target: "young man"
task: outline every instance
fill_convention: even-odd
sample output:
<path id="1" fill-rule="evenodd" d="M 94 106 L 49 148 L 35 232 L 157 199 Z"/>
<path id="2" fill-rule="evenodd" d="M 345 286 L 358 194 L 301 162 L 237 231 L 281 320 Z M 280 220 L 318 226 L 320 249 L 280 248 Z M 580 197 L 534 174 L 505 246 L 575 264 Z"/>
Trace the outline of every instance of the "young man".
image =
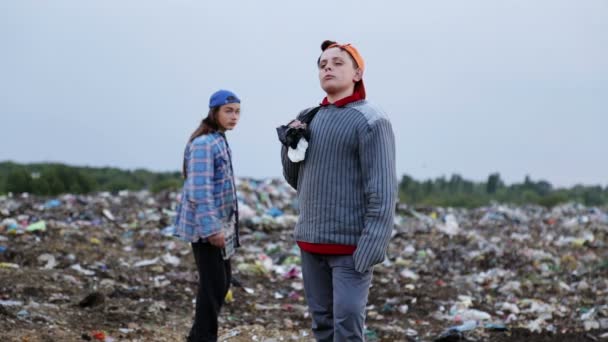
<path id="1" fill-rule="evenodd" d="M 322 53 L 317 62 L 320 84 L 326 95 L 319 110 L 308 127 L 310 137 L 304 160 L 296 163 L 290 160 L 287 146 L 282 148 L 283 173 L 288 183 L 298 191 L 300 215 L 295 231 L 295 238 L 301 250 L 302 266 L 306 296 L 313 322 L 313 331 L 317 341 L 363 341 L 365 313 L 373 266 L 383 261 L 392 230 L 397 188 L 394 136 L 390 122 L 382 112 L 367 101 L 363 83 L 364 61 L 356 48 L 349 44 L 342 45 L 326 40 L 322 45 Z M 306 128 L 306 124 L 294 119 L 289 126 L 296 128 Z M 309 109 L 300 113 L 299 119 L 308 113 Z"/>

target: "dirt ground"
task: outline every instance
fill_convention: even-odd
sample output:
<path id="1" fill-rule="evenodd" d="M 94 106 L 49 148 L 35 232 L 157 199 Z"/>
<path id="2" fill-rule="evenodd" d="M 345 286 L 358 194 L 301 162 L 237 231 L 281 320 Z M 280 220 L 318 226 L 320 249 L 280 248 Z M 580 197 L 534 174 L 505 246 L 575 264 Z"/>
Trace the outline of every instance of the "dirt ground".
<path id="1" fill-rule="evenodd" d="M 0 244 L 8 247 L 0 255 L 0 317 L 0 341 L 183 341 L 190 327 L 197 279 L 189 245 L 161 234 L 166 218 L 148 221 L 140 215 L 133 225 L 119 225 L 97 216 L 101 209 L 96 207 L 90 214 L 98 218 L 86 221 L 63 209 L 39 211 L 34 204 L 24 204 L 13 210 L 21 214 L 37 212 L 38 219 L 46 219 L 46 230 L 19 234 L 0 233 L 5 238 Z M 586 332 L 579 318 L 579 307 L 592 307 L 606 304 L 605 291 L 593 287 L 572 293 L 557 287 L 558 280 L 575 277 L 569 272 L 555 273 L 549 281 L 535 277 L 535 264 L 522 260 L 516 247 L 497 258 L 488 253 L 482 258 L 466 258 L 465 253 L 479 246 L 467 235 L 447 237 L 432 230 L 425 231 L 407 229 L 397 232 L 390 245 L 388 264 L 376 267 L 368 305 L 366 335 L 369 341 L 433 341 L 450 326 L 456 325 L 436 316 L 443 309 L 445 313 L 458 295 L 475 293 L 474 307 L 500 317 L 495 305 L 502 294 L 485 282 L 475 289 L 459 280 L 461 274 L 487 271 L 497 267 L 514 270 L 520 279 L 528 279 L 517 296 L 521 298 L 539 298 L 548 303 L 565 303 L 572 306 L 571 311 L 552 315 L 553 332 L 532 333 L 524 327 L 527 321 L 522 320 L 507 324 L 507 331 L 476 329 L 440 341 L 608 341 L 605 330 L 592 329 Z M 300 277 L 296 270 L 288 276 L 269 271 L 262 266 L 271 259 L 273 265 L 289 265 L 287 259 L 297 259 L 289 229 L 250 226 L 243 229 L 243 247 L 232 262 L 235 279 L 232 289 L 232 299 L 226 303 L 221 316 L 221 341 L 313 341 Z M 417 267 L 417 281 L 399 275 L 402 267 L 393 256 L 403 250 L 403 241 L 414 242 L 417 250 L 434 251 L 435 257 L 425 266 Z M 607 254 L 604 247 L 589 246 L 572 250 L 565 248 L 558 253 L 583 260 L 590 250 L 605 261 Z M 600 284 L 608 278 L 608 267 L 600 266 L 583 274 L 589 284 Z M 145 210 L 138 202 L 111 208 L 116 216 L 127 222 L 130 213 Z M 87 210 L 80 208 L 79 215 Z M 497 233 L 488 231 L 489 236 Z"/>

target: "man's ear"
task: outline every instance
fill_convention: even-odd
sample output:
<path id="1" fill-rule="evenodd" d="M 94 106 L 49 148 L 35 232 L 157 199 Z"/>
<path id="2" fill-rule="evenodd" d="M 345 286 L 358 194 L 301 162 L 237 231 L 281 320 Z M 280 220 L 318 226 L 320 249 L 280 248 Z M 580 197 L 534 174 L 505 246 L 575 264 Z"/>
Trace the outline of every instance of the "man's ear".
<path id="1" fill-rule="evenodd" d="M 361 68 L 357 68 L 356 71 L 356 73 L 353 79 L 353 80 L 355 83 L 362 80 L 363 72 Z"/>

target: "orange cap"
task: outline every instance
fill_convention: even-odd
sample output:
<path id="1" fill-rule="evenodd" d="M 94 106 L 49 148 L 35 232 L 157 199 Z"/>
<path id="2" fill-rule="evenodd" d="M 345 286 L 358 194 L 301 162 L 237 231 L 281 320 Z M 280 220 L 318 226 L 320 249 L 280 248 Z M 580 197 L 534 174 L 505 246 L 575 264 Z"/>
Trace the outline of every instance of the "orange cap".
<path id="1" fill-rule="evenodd" d="M 327 49 L 334 47 L 338 47 L 346 51 L 355 61 L 357 65 L 361 70 L 363 72 L 365 68 L 365 64 L 363 59 L 359 52 L 353 45 L 349 44 L 341 44 L 335 43 L 327 47 Z M 363 78 L 355 84 L 355 92 L 359 93 L 360 97 L 364 99 L 366 98 L 366 94 L 365 87 L 363 83 Z"/>
<path id="2" fill-rule="evenodd" d="M 364 65 L 364 61 L 362 57 L 356 48 L 350 44 L 342 44 L 334 43 L 327 48 L 338 47 L 339 47 L 343 49 L 348 52 L 355 61 L 356 62 L 358 67 L 363 71 L 365 66 Z"/>

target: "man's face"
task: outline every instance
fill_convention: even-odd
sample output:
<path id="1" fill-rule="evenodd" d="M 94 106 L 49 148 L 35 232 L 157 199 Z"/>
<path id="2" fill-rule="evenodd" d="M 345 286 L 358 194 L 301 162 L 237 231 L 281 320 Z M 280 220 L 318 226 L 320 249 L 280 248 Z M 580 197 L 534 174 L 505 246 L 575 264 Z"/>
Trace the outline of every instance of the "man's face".
<path id="1" fill-rule="evenodd" d="M 361 72 L 355 65 L 352 59 L 348 53 L 337 47 L 325 49 L 321 56 L 318 65 L 320 84 L 323 90 L 329 94 L 339 93 L 353 86 L 355 82 L 361 80 Z"/>

